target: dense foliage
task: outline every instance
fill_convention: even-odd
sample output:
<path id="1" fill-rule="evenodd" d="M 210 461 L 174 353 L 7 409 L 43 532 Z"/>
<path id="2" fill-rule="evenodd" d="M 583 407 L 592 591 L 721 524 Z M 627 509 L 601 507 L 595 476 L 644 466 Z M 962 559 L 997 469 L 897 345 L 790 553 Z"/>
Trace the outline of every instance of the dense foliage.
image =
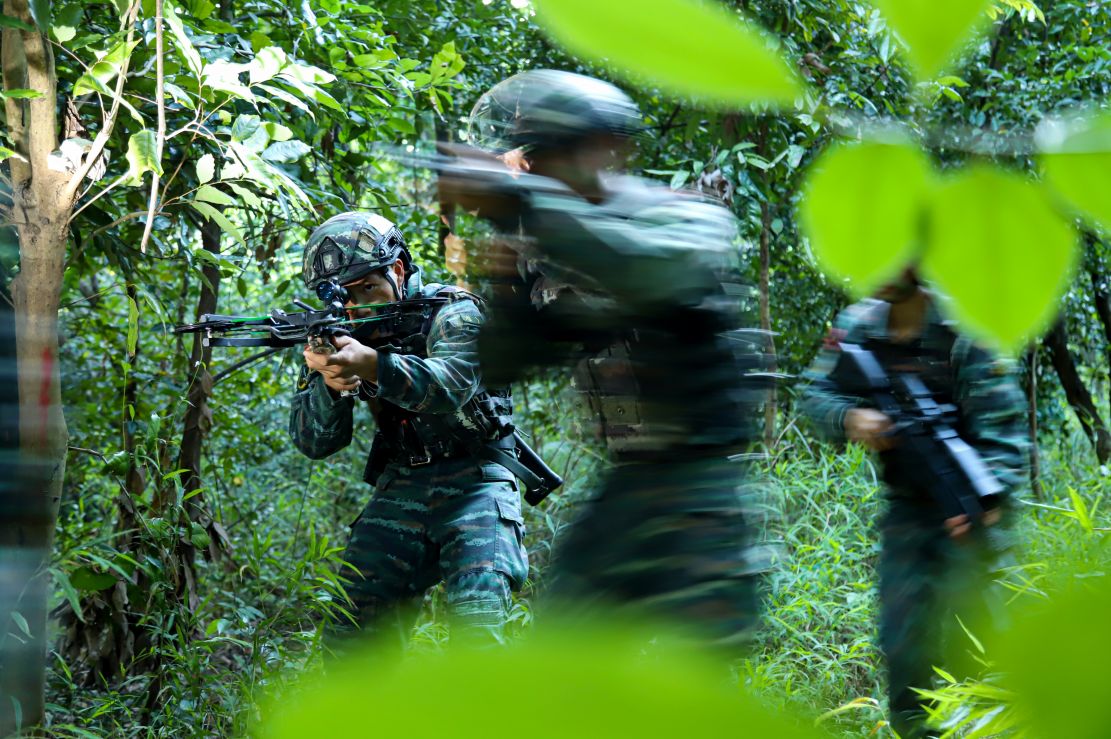
<path id="1" fill-rule="evenodd" d="M 15 219 L 8 181 L 21 165 L 12 113 L 40 98 L 8 73 L 12 35 L 49 28 L 56 69 L 60 167 L 77 174 L 58 316 L 62 399 L 70 436 L 51 564 L 51 645 L 46 726 L 53 736 L 241 735 L 255 718 L 258 690 L 281 686 L 320 659 L 320 622 L 343 605 L 337 566 L 347 527 L 368 496 L 359 474 L 369 438 L 321 462 L 308 462 L 290 446 L 286 425 L 298 354 L 206 349 L 167 331 L 203 312 L 261 313 L 300 296 L 300 248 L 308 228 L 325 217 L 353 208 L 376 209 L 399 224 L 431 279 L 453 281 L 459 276 L 460 243 L 474 234 L 472 218 L 440 205 L 433 176 L 388 156 L 393 151 L 467 137 L 467 112 L 484 89 L 518 70 L 549 65 L 612 77 L 614 71 L 555 48 L 526 1 L 316 0 L 290 5 L 264 0 L 4 3 L 6 128 L 1 145 L 0 213 Z M 1111 6 L 1085 0 L 1007 1 L 991 7 L 992 33 L 966 47 L 959 67 L 921 81 L 901 60 L 899 41 L 876 6 L 849 0 L 744 0 L 727 5 L 773 34 L 806 95 L 777 108 L 691 103 L 645 83 L 633 89 L 649 130 L 634 165 L 648 175 L 719 198 L 735 212 L 743 230 L 740 244 L 785 381 L 765 416 L 762 513 L 770 562 L 766 622 L 752 657 L 737 666 L 737 679 L 765 699 L 851 737 L 881 729 L 884 713 L 874 638 L 876 518 L 881 502 L 875 471 L 863 450 L 818 444 L 792 412 L 793 377 L 808 364 L 835 314 L 850 298 L 818 267 L 796 209 L 808 191 L 807 175 L 835 143 L 897 120 L 909 127 L 930 165 L 945 171 L 974 161 L 1042 178 L 1033 132 L 1048 114 L 1104 106 L 1111 84 Z M 1023 548 L 1006 581 L 1021 600 L 1044 596 L 1066 562 L 1086 561 L 1092 573 L 1107 559 L 1099 500 L 1111 474 L 1111 248 L 1096 219 L 1075 215 L 1082 253 L 1053 328 L 1025 348 L 1021 360 L 1041 451 L 1022 529 Z M 556 375 L 516 389 L 520 423 L 569 484 L 544 507 L 526 512 L 532 579 L 514 606 L 514 627 L 524 631 L 557 534 L 596 479 L 602 460 L 570 408 L 566 378 Z M 1010 716 L 1007 694 L 995 686 L 990 653 L 983 682 L 950 686 L 937 694 L 939 720 L 986 737 Z M 412 641 L 417 649 L 438 650 L 448 637 L 434 590 Z M 0 227 L 0 281 L 6 301 L 21 266 L 15 229 Z"/>

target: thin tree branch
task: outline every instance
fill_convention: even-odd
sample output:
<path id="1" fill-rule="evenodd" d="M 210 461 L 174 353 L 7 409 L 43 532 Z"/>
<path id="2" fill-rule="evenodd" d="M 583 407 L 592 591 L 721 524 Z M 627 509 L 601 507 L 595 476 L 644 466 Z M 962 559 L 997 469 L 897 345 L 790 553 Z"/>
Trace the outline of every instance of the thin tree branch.
<path id="1" fill-rule="evenodd" d="M 155 0 L 156 83 L 157 125 L 155 154 L 159 162 L 161 161 L 166 131 L 166 123 L 164 93 L 163 26 L 163 0 Z M 140 243 L 140 253 L 146 254 L 146 246 L 149 241 L 158 204 L 159 182 L 160 178 L 157 171 L 152 171 L 152 177 L 147 216 L 143 234 Z"/>
<path id="2" fill-rule="evenodd" d="M 105 120 L 92 145 L 83 163 L 62 190 L 62 202 L 74 202 L 78 189 L 88 173 L 101 156 L 113 131 L 118 115 L 130 60 L 130 54 L 121 61 L 112 104 Z M 126 46 L 130 47 L 134 32 L 135 21 L 140 5 L 139 0 L 134 0 L 124 17 L 121 27 L 127 26 Z"/>

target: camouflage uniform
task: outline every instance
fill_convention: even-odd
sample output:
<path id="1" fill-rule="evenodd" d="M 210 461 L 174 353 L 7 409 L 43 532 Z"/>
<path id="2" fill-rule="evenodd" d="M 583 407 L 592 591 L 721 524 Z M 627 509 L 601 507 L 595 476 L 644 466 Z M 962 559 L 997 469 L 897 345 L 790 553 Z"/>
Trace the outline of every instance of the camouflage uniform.
<path id="1" fill-rule="evenodd" d="M 880 642 L 887 662 L 889 703 L 893 726 L 904 739 L 923 735 L 924 715 L 915 688 L 929 688 L 935 664 L 959 673 L 971 669 L 960 645 L 964 642 L 954 612 L 974 631 L 998 626 L 998 595 L 991 583 L 1007 544 L 1011 506 L 1004 505 L 1004 521 L 992 527 L 977 527 L 957 541 L 944 528 L 942 513 L 927 491 L 916 487 L 912 477 L 884 463 L 884 478 L 888 485 L 888 508 L 881 525 L 882 549 L 878 565 L 880 585 Z M 938 395 L 958 405 L 960 436 L 977 450 L 1009 494 L 1024 482 L 1030 442 L 1026 427 L 1026 405 L 1010 365 L 953 331 L 930 302 L 924 333 L 913 345 L 898 345 L 887 338 L 888 303 L 869 299 L 848 308 L 836 318 L 831 336 L 808 372 L 800 406 L 827 439 L 845 441 L 844 418 L 849 409 L 866 406 L 864 399 L 843 395 L 829 377 L 837 361 L 840 341 L 890 349 Z"/>
<path id="2" fill-rule="evenodd" d="M 757 615 L 757 584 L 747 556 L 750 533 L 741 505 L 742 465 L 728 458 L 746 447 L 752 435 L 753 404 L 762 396 L 745 375 L 752 348 L 742 327 L 742 304 L 749 294 L 736 283 L 736 222 L 728 210 L 630 176 L 605 179 L 606 201 L 593 205 L 554 180 L 522 176 L 520 221 L 535 270 L 533 291 L 519 291 L 516 305 L 504 298 L 479 339 L 484 371 L 501 383 L 537 367 L 581 360 L 575 383 L 586 393 L 614 463 L 597 496 L 587 504 L 556 554 L 553 596 L 576 609 L 594 602 L 667 618 L 697 630 L 701 639 L 714 644 L 736 644 L 748 637 Z"/>
<path id="3" fill-rule="evenodd" d="M 395 627 L 404 639 L 411 627 L 413 611 L 405 608 L 441 579 L 446 583 L 446 599 L 455 624 L 466 629 L 454 635 L 498 633 L 506 618 L 511 592 L 520 588 L 529 573 L 517 483 L 504 467 L 481 462 L 456 444 L 422 431 L 424 421 L 460 414 L 463 407 L 484 392 L 476 359 L 476 336 L 484 317 L 474 301 L 459 292 L 457 298 L 435 313 L 425 339 L 409 353 L 380 350 L 377 387 L 363 393 L 379 426 L 366 475 L 376 492 L 355 523 L 343 558 L 356 572 L 345 572 L 352 580 L 347 588 L 357 624 L 372 636 Z M 313 460 L 323 458 L 350 444 L 353 436 L 353 397 L 339 397 L 324 384 L 322 376 L 303 369 L 293 401 L 289 432 L 298 449 Z M 443 293 L 441 286 L 431 285 L 406 297 L 429 297 Z"/>

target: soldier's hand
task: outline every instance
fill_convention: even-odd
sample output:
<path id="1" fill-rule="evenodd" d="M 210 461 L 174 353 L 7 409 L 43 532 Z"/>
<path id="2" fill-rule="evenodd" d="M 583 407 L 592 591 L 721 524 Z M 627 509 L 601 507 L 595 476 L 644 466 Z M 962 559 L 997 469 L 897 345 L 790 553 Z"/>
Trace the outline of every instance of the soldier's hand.
<path id="1" fill-rule="evenodd" d="M 951 538 L 958 539 L 968 534 L 972 529 L 972 523 L 970 518 L 966 515 L 962 514 L 957 516 L 951 517 L 945 520 L 945 526 Z M 999 509 L 992 509 L 994 510 L 985 511 L 980 520 L 981 524 L 986 527 L 996 525 L 1001 519 L 1002 515 Z"/>
<path id="2" fill-rule="evenodd" d="M 310 370 L 316 371 L 322 375 L 327 386 L 335 391 L 353 390 L 357 388 L 360 380 L 365 379 L 371 382 L 377 382 L 377 351 L 348 336 L 337 336 L 332 339 L 337 351 L 330 354 L 318 354 L 307 347 L 304 352 L 305 361 Z"/>
<path id="3" fill-rule="evenodd" d="M 889 435 L 893 427 L 892 418 L 877 410 L 868 408 L 854 408 L 845 415 L 844 427 L 847 438 L 851 441 L 859 443 L 874 451 L 884 451 L 893 447 L 895 443 L 894 439 Z"/>

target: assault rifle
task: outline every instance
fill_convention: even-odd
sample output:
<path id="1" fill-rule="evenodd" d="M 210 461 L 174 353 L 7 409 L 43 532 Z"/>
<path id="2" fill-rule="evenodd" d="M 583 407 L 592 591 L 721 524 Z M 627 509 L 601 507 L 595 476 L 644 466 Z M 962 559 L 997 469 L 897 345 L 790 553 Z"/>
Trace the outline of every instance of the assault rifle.
<path id="1" fill-rule="evenodd" d="M 961 438 L 957 432 L 958 410 L 955 405 L 937 403 L 933 394 L 915 373 L 887 373 L 873 353 L 860 345 L 842 343 L 840 356 L 830 378 L 844 393 L 869 399 L 877 409 L 891 418 L 894 424 L 892 435 L 898 442 L 895 447 L 881 454 L 888 474 L 893 471 L 897 481 L 906 480 L 912 474 L 914 487 L 925 487 L 931 494 L 947 518 L 965 514 L 975 524 L 985 512 L 999 507 L 1004 489 L 975 449 Z"/>
<path id="2" fill-rule="evenodd" d="M 394 338 L 416 333 L 435 310 L 447 303 L 447 298 L 438 297 L 409 299 L 388 304 L 370 304 L 347 307 L 348 291 L 333 280 L 319 283 L 315 291 L 324 305 L 324 309 L 317 309 L 298 299 L 292 302 L 303 310 L 291 312 L 275 309 L 267 316 L 248 316 L 204 314 L 199 322 L 175 327 L 173 334 L 202 333 L 204 346 L 260 347 L 283 348 L 309 344 L 315 353 L 330 354 L 337 350 L 329 339 L 342 335 L 352 335 L 363 343 L 376 348 L 384 345 Z M 367 308 L 375 310 L 374 316 L 353 319 L 353 311 Z"/>
<path id="3" fill-rule="evenodd" d="M 276 308 L 267 316 L 248 316 L 204 314 L 199 322 L 174 327 L 174 334 L 201 333 L 204 346 L 253 347 L 268 347 L 273 351 L 308 344 L 313 352 L 329 355 L 337 350 L 331 340 L 335 336 L 347 335 L 372 348 L 405 346 L 408 338 L 419 334 L 434 312 L 451 300 L 446 297 L 412 298 L 392 303 L 345 306 L 349 298 L 346 289 L 331 279 L 318 285 L 315 292 L 325 306 L 319 310 L 298 299 L 292 302 L 303 310 L 289 313 Z M 475 455 L 485 460 L 502 464 L 525 484 L 527 502 L 535 506 L 563 483 L 562 478 L 544 462 L 516 430 L 502 440 L 480 446 Z M 352 317 L 356 309 L 374 309 L 374 315 L 363 318 Z M 357 395 L 357 391 L 346 391 L 342 395 Z"/>

